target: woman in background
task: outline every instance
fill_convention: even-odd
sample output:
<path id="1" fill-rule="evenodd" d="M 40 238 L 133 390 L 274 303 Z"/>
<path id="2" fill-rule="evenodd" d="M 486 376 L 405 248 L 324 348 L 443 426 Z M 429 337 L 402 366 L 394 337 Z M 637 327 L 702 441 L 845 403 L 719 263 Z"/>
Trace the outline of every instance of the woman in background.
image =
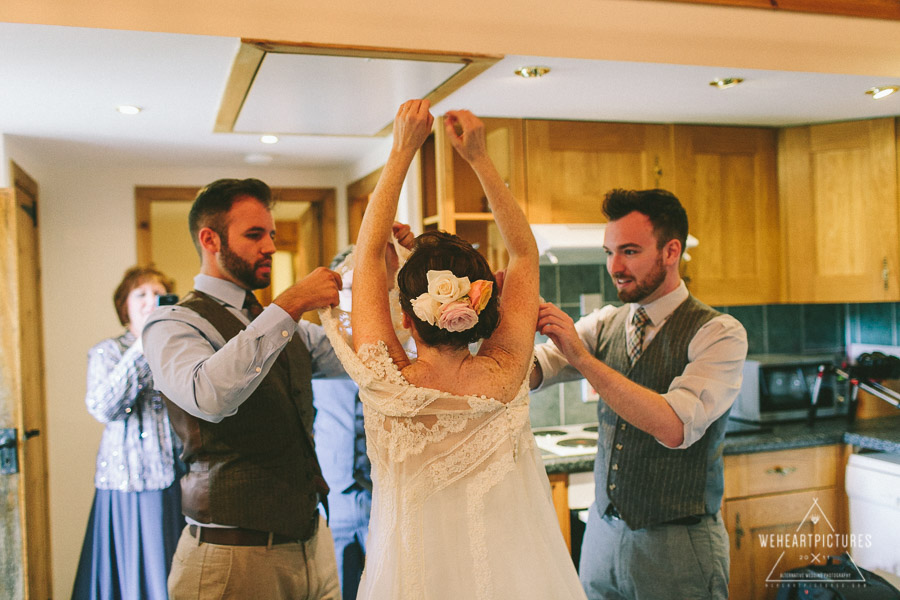
<path id="1" fill-rule="evenodd" d="M 96 491 L 73 591 L 73 599 L 167 599 L 167 578 L 177 541 L 184 526 L 178 481 L 182 471 L 179 460 L 180 442 L 173 432 L 162 397 L 154 388 L 149 367 L 143 355 L 140 334 L 149 315 L 156 307 L 159 296 L 172 290 L 172 281 L 153 267 L 133 267 L 126 272 L 113 297 L 118 317 L 126 329 L 121 335 L 101 341 L 89 351 L 86 402 L 89 413 L 105 426 L 97 457 L 95 480 Z"/>

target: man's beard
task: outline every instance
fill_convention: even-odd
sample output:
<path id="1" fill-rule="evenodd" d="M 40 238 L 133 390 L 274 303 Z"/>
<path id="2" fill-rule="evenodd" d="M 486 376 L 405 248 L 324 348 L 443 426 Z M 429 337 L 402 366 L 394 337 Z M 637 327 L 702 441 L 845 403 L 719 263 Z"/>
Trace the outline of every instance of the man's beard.
<path id="1" fill-rule="evenodd" d="M 231 251 L 227 241 L 227 237 L 221 235 L 222 245 L 220 251 L 220 259 L 222 267 L 236 280 L 248 289 L 252 290 L 265 288 L 269 286 L 271 278 L 270 272 L 257 276 L 256 272 L 263 262 L 269 263 L 271 259 L 263 259 L 253 264 L 250 263 L 235 253 Z"/>
<path id="2" fill-rule="evenodd" d="M 664 266 L 662 256 L 658 256 L 654 268 L 643 280 L 635 282 L 635 287 L 630 290 L 621 289 L 617 290 L 617 294 L 620 300 L 627 303 L 636 302 L 640 302 L 651 294 L 662 285 L 668 275 Z M 613 274 L 613 280 L 617 276 Z"/>

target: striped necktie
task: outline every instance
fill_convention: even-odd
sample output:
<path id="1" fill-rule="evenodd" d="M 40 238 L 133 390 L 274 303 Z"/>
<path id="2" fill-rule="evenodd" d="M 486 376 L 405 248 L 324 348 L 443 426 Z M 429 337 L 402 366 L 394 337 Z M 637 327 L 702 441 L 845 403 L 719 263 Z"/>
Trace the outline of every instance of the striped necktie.
<path id="1" fill-rule="evenodd" d="M 252 321 L 263 312 L 263 308 L 252 291 L 247 291 L 242 308 L 247 310 L 248 317 Z"/>
<path id="2" fill-rule="evenodd" d="M 644 334 L 646 326 L 652 322 L 643 307 L 638 307 L 632 318 L 632 324 L 634 327 L 633 333 L 627 343 L 627 350 L 631 366 L 635 363 L 641 355 L 643 348 Z"/>

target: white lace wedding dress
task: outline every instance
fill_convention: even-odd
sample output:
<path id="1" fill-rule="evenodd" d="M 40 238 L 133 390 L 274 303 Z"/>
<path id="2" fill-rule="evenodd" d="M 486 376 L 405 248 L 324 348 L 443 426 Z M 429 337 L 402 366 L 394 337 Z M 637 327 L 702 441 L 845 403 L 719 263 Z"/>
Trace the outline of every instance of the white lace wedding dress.
<path id="1" fill-rule="evenodd" d="M 514 400 L 506 404 L 487 397 L 461 396 L 415 386 L 407 382 L 390 358 L 384 342 L 364 345 L 357 354 L 347 342 L 348 321 L 346 313 L 320 311 L 327 333 L 344 368 L 360 387 L 374 490 L 365 569 L 357 600 L 565 600 L 585 597 L 563 539 L 551 498 L 549 484 L 529 423 L 527 376 Z"/>

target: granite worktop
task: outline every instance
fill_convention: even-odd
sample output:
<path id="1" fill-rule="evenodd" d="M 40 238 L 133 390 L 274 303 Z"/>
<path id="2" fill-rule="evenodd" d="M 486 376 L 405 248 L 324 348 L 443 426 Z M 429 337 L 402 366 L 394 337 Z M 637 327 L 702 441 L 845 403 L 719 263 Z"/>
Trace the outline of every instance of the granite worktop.
<path id="1" fill-rule="evenodd" d="M 763 432 L 725 436 L 724 455 L 742 454 L 837 444 L 848 444 L 869 450 L 900 453 L 900 415 L 861 420 L 850 423 L 843 417 L 817 420 L 811 427 L 806 422 L 777 424 Z M 594 455 L 569 457 L 545 456 L 544 461 L 548 474 L 561 473 L 587 472 L 593 469 Z"/>

